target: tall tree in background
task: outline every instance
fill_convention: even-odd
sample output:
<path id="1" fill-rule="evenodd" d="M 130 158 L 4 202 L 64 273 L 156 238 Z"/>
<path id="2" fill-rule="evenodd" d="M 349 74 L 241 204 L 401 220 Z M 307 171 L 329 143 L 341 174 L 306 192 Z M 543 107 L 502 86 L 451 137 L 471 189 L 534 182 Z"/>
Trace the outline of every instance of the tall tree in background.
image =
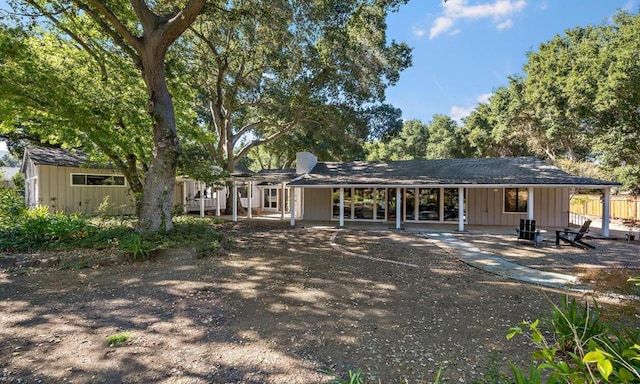
<path id="1" fill-rule="evenodd" d="M 212 157 L 229 173 L 253 148 L 269 144 L 284 159 L 290 159 L 292 149 L 323 150 L 317 144 L 327 139 L 326 156 L 341 156 L 351 145 L 341 139 L 351 135 L 357 141 L 367 137 L 365 115 L 384 101 L 386 87 L 399 80 L 399 73 L 410 65 L 410 50 L 406 45 L 386 41 L 386 15 L 407 1 L 403 0 L 334 2 L 320 1 L 278 1 L 266 3 L 260 0 L 229 1 L 223 12 L 207 13 L 191 27 L 193 55 L 193 85 L 198 91 L 198 101 L 202 103 L 200 119 L 205 131 L 202 136 L 207 138 L 204 144 Z"/>
<path id="2" fill-rule="evenodd" d="M 205 0 L 189 0 L 185 2 L 153 3 L 151 7 L 142 0 L 107 2 L 99 0 L 50 1 L 40 0 L 26 0 L 15 3 L 15 8 L 32 9 L 56 27 L 57 31 L 93 57 L 93 64 L 100 69 L 102 80 L 108 81 L 110 75 L 102 63 L 109 52 L 115 49 L 126 55 L 140 72 L 147 91 L 146 111 L 151 119 L 152 131 L 150 135 L 152 144 L 151 159 L 144 178 L 144 184 L 138 210 L 139 214 L 138 231 L 170 230 L 173 226 L 171 213 L 177 161 L 180 151 L 180 141 L 178 135 L 172 98 L 167 85 L 165 59 L 168 49 L 183 32 L 193 23 L 204 7 Z"/>

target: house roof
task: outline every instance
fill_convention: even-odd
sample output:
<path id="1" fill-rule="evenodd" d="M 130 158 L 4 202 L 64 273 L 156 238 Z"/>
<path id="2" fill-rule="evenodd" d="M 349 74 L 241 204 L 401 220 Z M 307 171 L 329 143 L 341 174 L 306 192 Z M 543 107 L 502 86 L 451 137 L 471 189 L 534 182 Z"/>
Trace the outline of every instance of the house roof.
<path id="1" fill-rule="evenodd" d="M 69 167 L 80 167 L 87 164 L 87 155 L 80 151 L 73 152 L 65 149 L 49 147 L 41 147 L 31 146 L 26 148 L 25 153 L 25 160 L 27 157 L 36 165 L 47 165 Z M 23 168 L 27 162 L 23 161 Z"/>
<path id="2" fill-rule="evenodd" d="M 370 185 L 401 185 L 450 185 L 454 186 L 483 185 L 546 185 L 594 187 L 619 186 L 618 183 L 571 175 L 539 159 L 532 157 L 516 157 L 512 158 L 471 158 L 369 162 L 320 162 L 308 173 L 293 181 L 288 185 L 295 186 Z"/>
<path id="3" fill-rule="evenodd" d="M 288 182 L 292 180 L 296 175 L 296 168 L 288 168 L 286 169 L 262 169 L 253 176 L 258 179 L 266 183 Z"/>

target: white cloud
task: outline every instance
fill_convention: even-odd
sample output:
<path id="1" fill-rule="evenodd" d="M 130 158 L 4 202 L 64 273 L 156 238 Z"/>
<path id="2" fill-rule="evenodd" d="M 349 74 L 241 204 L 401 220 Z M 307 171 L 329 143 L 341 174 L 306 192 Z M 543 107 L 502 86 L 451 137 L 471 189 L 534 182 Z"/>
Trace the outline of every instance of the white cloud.
<path id="1" fill-rule="evenodd" d="M 429 35 L 430 39 L 431 39 L 449 30 L 454 25 L 454 20 L 450 18 L 444 17 L 438 17 L 434 22 L 430 30 L 430 34 Z"/>
<path id="2" fill-rule="evenodd" d="M 468 107 L 452 106 L 450 110 L 450 115 L 452 119 L 458 122 L 461 122 L 463 118 L 467 117 L 476 109 L 477 105 L 473 105 L 475 106 Z M 491 96 L 493 96 L 493 93 L 486 93 L 477 97 L 477 103 L 488 103 Z"/>
<path id="3" fill-rule="evenodd" d="M 493 93 L 487 93 L 480 95 L 477 99 L 478 103 L 488 103 L 490 98 L 493 96 Z"/>
<path id="4" fill-rule="evenodd" d="M 413 27 L 412 30 L 413 35 L 419 38 L 423 37 L 426 33 L 426 32 L 423 28 Z"/>
<path id="5" fill-rule="evenodd" d="M 452 119 L 458 122 L 461 122 L 463 118 L 467 117 L 468 116 L 472 113 L 475 108 L 475 106 L 466 108 L 457 106 L 453 106 L 450 111 L 450 115 Z"/>
<path id="6" fill-rule="evenodd" d="M 496 25 L 496 28 L 499 30 L 508 29 L 512 27 L 513 23 L 514 22 L 510 19 L 508 19 Z"/>
<path id="7" fill-rule="evenodd" d="M 503 29 L 510 28 L 514 23 L 509 17 L 523 10 L 527 4 L 526 0 L 494 0 L 488 3 L 472 5 L 467 4 L 469 0 L 450 0 L 442 4 L 444 14 L 436 18 L 432 25 L 429 36 L 432 39 L 452 29 L 456 22 L 460 20 L 475 20 L 485 18 L 492 18 L 498 29 Z"/>

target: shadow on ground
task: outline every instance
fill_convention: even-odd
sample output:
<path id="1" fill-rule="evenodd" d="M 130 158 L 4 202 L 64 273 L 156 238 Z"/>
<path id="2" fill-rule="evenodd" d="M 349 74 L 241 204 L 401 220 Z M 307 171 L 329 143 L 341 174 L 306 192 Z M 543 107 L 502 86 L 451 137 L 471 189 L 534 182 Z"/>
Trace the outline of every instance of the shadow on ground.
<path id="1" fill-rule="evenodd" d="M 440 365 L 444 368 L 442 382 L 471 381 L 484 373 L 492 354 L 502 366 L 507 358 L 528 365 L 530 347 L 525 339 L 505 341 L 508 328 L 522 320 L 546 316 L 550 305 L 543 291 L 470 268 L 433 245 L 419 233 L 344 230 L 336 235 L 336 242 L 348 252 L 417 265 L 412 267 L 355 257 L 336 251 L 329 243 L 334 230 L 291 228 L 284 223 L 243 222 L 226 225 L 225 229 L 236 241 L 229 255 L 197 260 L 189 249 L 170 251 L 153 262 L 79 270 L 39 269 L 22 274 L 6 271 L 0 274 L 0 353 L 1 381 L 108 383 L 122 382 L 133 383 L 310 383 L 328 380 L 318 369 L 328 368 L 342 373 L 353 367 L 361 367 L 369 379 L 391 384 L 405 378 L 410 382 L 432 382 Z M 125 331 L 133 338 L 123 346 L 107 346 L 106 337 Z M 558 293 L 546 291 L 554 301 Z"/>

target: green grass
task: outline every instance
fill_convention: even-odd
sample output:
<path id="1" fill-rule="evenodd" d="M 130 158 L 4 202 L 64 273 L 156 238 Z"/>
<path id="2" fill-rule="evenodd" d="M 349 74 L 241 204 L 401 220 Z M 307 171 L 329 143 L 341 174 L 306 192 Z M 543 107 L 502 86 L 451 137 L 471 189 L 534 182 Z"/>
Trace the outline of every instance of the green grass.
<path id="1" fill-rule="evenodd" d="M 127 332 L 123 332 L 115 334 L 114 334 L 107 337 L 106 342 L 110 347 L 117 347 L 125 345 L 126 343 L 131 341 L 132 340 L 134 335 Z"/>

